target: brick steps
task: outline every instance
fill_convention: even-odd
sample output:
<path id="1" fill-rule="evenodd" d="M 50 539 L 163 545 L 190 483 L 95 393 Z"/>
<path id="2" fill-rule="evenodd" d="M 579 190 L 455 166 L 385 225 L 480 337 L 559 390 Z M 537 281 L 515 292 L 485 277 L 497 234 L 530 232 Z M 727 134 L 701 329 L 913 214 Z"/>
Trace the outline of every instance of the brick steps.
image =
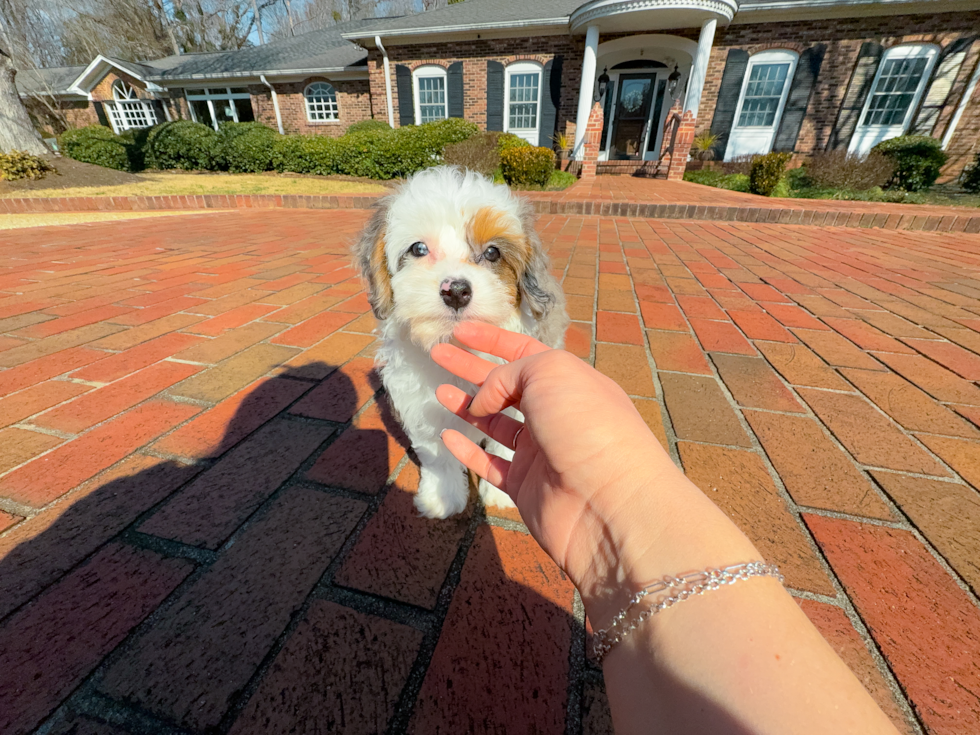
<path id="1" fill-rule="evenodd" d="M 732 206 L 691 203 L 647 203 L 632 201 L 564 200 L 549 191 L 527 195 L 537 214 L 591 215 L 671 220 L 678 219 L 777 224 L 793 224 L 827 227 L 879 228 L 893 230 L 980 233 L 980 215 L 965 207 L 962 214 L 919 214 L 882 207 L 880 211 L 867 211 L 868 205 L 862 202 L 860 209 L 844 207 L 832 209 L 805 206 L 789 207 L 772 204 L 765 206 Z M 255 209 L 369 209 L 380 197 L 373 195 L 346 196 L 310 195 L 183 195 L 135 197 L 0 198 L 0 214 L 14 214 L 101 211 L 167 211 Z"/>

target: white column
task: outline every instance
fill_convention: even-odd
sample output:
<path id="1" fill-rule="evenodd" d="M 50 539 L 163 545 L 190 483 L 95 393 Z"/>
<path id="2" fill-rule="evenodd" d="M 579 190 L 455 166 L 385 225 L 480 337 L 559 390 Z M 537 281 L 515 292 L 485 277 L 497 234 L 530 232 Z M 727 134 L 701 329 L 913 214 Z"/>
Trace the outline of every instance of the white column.
<path id="1" fill-rule="evenodd" d="M 684 107 L 684 111 L 692 111 L 695 118 L 697 117 L 717 23 L 716 19 L 712 18 L 703 22 L 700 34 L 697 54 L 693 64 L 690 78 L 688 84 Z"/>
<path id="2" fill-rule="evenodd" d="M 596 74 L 596 62 L 599 37 L 599 30 L 597 26 L 589 26 L 587 29 L 577 113 L 573 157 L 580 160 L 590 112 L 592 108 Z"/>

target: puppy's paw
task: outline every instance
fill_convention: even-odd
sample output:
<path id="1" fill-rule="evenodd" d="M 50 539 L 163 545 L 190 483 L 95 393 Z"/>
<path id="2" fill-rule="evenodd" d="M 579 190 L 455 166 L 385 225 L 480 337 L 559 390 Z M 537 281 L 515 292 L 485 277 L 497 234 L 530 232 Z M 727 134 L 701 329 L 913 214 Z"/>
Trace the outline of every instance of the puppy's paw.
<path id="1" fill-rule="evenodd" d="M 485 480 L 481 478 L 478 487 L 479 494 L 486 506 L 491 506 L 501 508 L 515 508 L 516 506 L 511 497 Z"/>
<path id="2" fill-rule="evenodd" d="M 418 491 L 414 500 L 414 505 L 422 516 L 434 519 L 444 519 L 461 512 L 465 509 L 468 497 L 466 479 L 461 472 L 450 475 L 428 471 L 423 467 Z"/>

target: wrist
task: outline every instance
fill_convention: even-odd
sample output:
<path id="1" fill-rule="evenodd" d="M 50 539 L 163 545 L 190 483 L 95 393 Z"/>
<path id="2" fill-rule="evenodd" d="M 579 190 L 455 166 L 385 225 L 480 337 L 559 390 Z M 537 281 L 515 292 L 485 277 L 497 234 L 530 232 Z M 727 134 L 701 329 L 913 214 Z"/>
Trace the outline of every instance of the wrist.
<path id="1" fill-rule="evenodd" d="M 643 483 L 597 493 L 583 517 L 567 556 L 567 571 L 578 589 L 593 627 L 604 628 L 615 615 L 627 605 L 632 595 L 658 579 L 710 568 L 719 568 L 742 562 L 761 560 L 761 555 L 731 520 L 673 465 L 645 474 Z"/>

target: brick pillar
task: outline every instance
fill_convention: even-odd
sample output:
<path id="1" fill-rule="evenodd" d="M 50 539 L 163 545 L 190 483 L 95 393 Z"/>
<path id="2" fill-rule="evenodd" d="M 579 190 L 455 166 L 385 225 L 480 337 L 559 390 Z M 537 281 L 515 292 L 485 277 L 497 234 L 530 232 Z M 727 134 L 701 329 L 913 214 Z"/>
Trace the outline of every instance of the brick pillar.
<path id="1" fill-rule="evenodd" d="M 595 102 L 589 116 L 584 139 L 582 164 L 580 178 L 585 181 L 595 179 L 598 159 L 601 142 L 601 136 L 604 119 L 603 110 L 600 102 Z"/>
<path id="2" fill-rule="evenodd" d="M 682 116 L 675 139 L 667 175 L 668 180 L 682 180 L 686 167 L 695 132 L 696 119 L 694 113 L 688 109 Z"/>

